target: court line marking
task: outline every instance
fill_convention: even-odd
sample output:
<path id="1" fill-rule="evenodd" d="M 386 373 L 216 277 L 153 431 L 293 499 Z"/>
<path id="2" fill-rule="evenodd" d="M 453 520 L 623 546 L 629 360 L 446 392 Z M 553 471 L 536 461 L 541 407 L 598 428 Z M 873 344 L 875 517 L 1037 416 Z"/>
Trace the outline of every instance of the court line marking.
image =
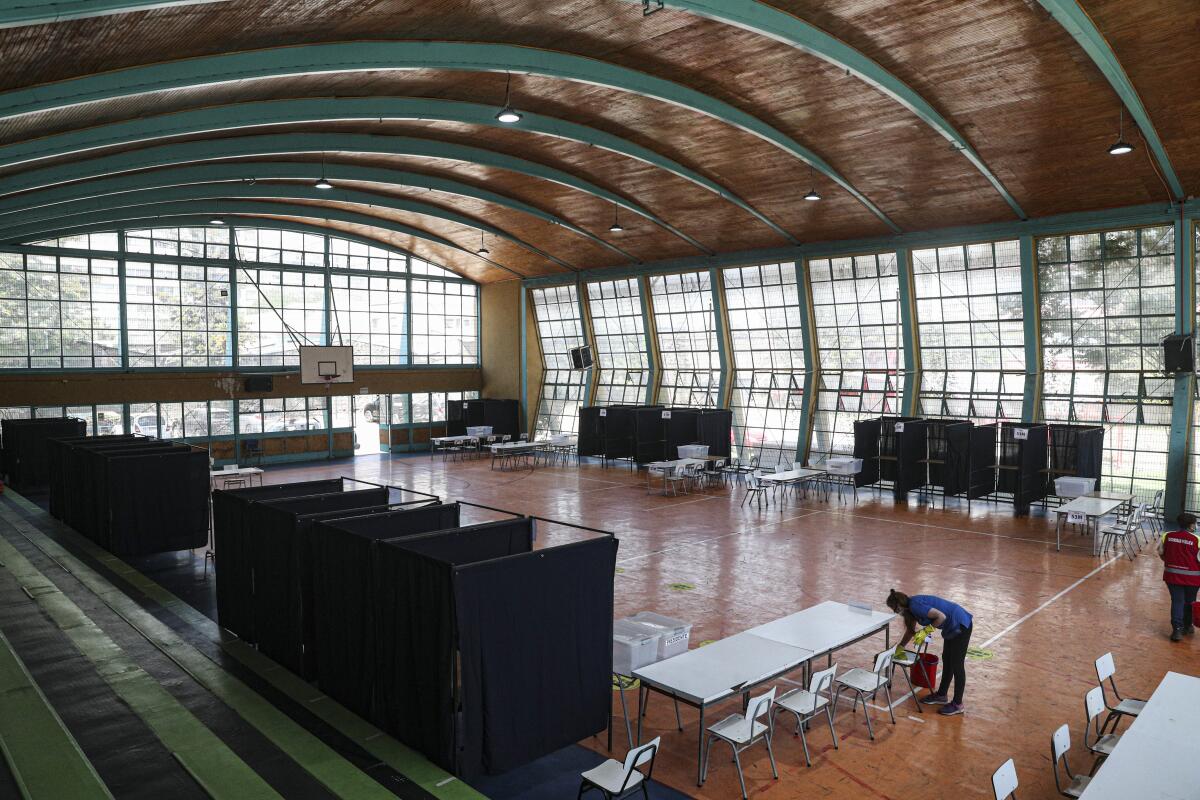
<path id="1" fill-rule="evenodd" d="M 1115 562 L 1119 560 L 1120 556 L 1114 556 L 1065 588 L 1034 609 L 1023 616 L 984 642 L 980 647 L 985 649 L 992 644 L 1079 586 L 1089 579 Z"/>
<path id="2" fill-rule="evenodd" d="M 967 533 L 1004 539 L 1029 542 L 1050 546 L 1055 545 L 1053 541 L 1022 537 L 1012 536 L 979 530 L 963 529 L 924 523 L 901 520 L 890 520 L 858 514 L 851 512 L 848 516 L 853 519 L 862 519 L 893 524 L 898 524 L 946 531 Z M 1092 546 L 1074 545 L 1064 543 L 1061 547 L 1085 550 L 1091 550 Z M 815 512 L 836 515 L 844 512 L 836 512 L 826 509 L 815 509 Z"/>

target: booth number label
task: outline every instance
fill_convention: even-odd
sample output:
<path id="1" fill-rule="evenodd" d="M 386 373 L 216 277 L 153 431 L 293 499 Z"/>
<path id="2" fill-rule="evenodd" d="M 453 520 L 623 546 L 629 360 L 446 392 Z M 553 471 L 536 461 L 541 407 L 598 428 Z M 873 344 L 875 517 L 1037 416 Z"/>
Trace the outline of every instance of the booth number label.
<path id="1" fill-rule="evenodd" d="M 661 418 L 665 420 L 671 419 L 671 411 L 663 411 L 661 415 Z"/>
<path id="2" fill-rule="evenodd" d="M 1028 429 L 1020 428 L 1014 428 L 1014 439 L 1017 441 L 1024 441 L 1028 439 Z"/>
<path id="3" fill-rule="evenodd" d="M 901 422 L 894 423 L 894 430 L 896 433 L 900 433 L 904 432 L 905 428 L 905 423 Z"/>
<path id="4" fill-rule="evenodd" d="M 1073 512 L 1068 512 L 1067 518 L 1068 524 L 1083 524 L 1085 521 L 1085 517 L 1084 513 L 1072 511 Z"/>
<path id="5" fill-rule="evenodd" d="M 606 417 L 607 413 L 607 409 L 601 409 L 599 412 L 599 416 L 602 417 Z"/>
<path id="6" fill-rule="evenodd" d="M 469 403 L 467 402 L 463 402 L 461 407 L 465 410 L 469 408 Z"/>

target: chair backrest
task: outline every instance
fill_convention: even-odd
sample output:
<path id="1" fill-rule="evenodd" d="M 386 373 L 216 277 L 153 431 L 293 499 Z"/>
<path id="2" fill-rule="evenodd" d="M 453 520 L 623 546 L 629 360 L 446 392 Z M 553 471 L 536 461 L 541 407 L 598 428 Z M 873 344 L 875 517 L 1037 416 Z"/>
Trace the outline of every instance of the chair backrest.
<path id="1" fill-rule="evenodd" d="M 1071 748 L 1070 739 L 1069 728 L 1067 724 L 1062 724 L 1059 728 L 1055 730 L 1052 736 L 1052 746 L 1053 760 L 1056 766 L 1059 759 Z"/>
<path id="2" fill-rule="evenodd" d="M 724 459 L 719 459 L 714 463 L 713 468 L 714 471 L 720 470 L 724 467 L 726 463 Z"/>
<path id="3" fill-rule="evenodd" d="M 794 461 L 792 465 L 792 470 L 800 470 L 804 468 L 802 461 Z"/>
<path id="4" fill-rule="evenodd" d="M 657 750 L 660 744 L 661 737 L 657 737 L 646 744 L 633 749 L 628 752 L 623 765 L 624 770 L 623 774 L 626 779 L 637 767 L 647 762 L 652 762 L 656 758 Z"/>
<path id="5" fill-rule="evenodd" d="M 785 464 L 780 463 L 775 466 L 775 472 L 780 473 L 787 472 L 790 468 Z"/>
<path id="6" fill-rule="evenodd" d="M 817 695 L 823 692 L 829 691 L 836 676 L 838 665 L 834 664 L 830 668 L 813 673 L 810 679 L 808 690 L 810 694 Z"/>
<path id="7" fill-rule="evenodd" d="M 1095 663 L 1095 667 L 1098 680 L 1102 685 L 1105 680 L 1111 679 L 1115 672 L 1115 665 L 1111 651 L 1096 659 Z"/>
<path id="8" fill-rule="evenodd" d="M 1160 515 L 1160 510 L 1163 498 L 1164 490 L 1160 489 L 1155 492 L 1152 500 L 1150 508 L 1155 515 Z"/>
<path id="9" fill-rule="evenodd" d="M 1139 504 L 1135 510 L 1133 516 L 1136 524 L 1140 524 L 1147 515 L 1148 504 L 1144 502 Z"/>
<path id="10" fill-rule="evenodd" d="M 519 437 L 520 442 L 521 441 L 526 441 L 530 438 L 528 433 L 522 433 Z"/>
<path id="11" fill-rule="evenodd" d="M 751 456 L 749 460 L 749 465 L 751 469 L 756 468 L 758 464 L 759 459 L 757 454 Z"/>
<path id="12" fill-rule="evenodd" d="M 992 782 L 996 800 L 1005 800 L 1013 795 L 1018 786 L 1017 776 L 1014 761 L 1010 758 L 996 770 L 992 777 Z"/>
<path id="13" fill-rule="evenodd" d="M 894 648 L 880 652 L 875 658 L 874 673 L 881 676 L 889 669 L 892 663 L 894 654 Z"/>
<path id="14" fill-rule="evenodd" d="M 1090 724 L 1100 716 L 1105 710 L 1105 705 L 1103 691 L 1102 687 L 1098 686 L 1088 691 L 1085 695 L 1085 708 L 1087 716 L 1087 722 Z"/>
<path id="15" fill-rule="evenodd" d="M 773 686 L 768 692 L 756 698 L 751 699 L 747 706 L 747 710 L 745 716 L 746 721 L 751 722 L 768 712 L 773 704 L 776 690 Z"/>
<path id="16" fill-rule="evenodd" d="M 511 435 L 503 435 L 501 441 L 503 442 L 507 442 L 511 441 Z"/>

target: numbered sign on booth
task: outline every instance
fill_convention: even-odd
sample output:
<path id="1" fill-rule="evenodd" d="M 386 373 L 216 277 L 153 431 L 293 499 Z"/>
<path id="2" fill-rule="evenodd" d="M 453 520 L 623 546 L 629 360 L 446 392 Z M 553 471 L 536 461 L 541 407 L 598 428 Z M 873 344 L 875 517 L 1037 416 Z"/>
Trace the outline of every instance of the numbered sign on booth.
<path id="1" fill-rule="evenodd" d="M 1028 439 L 1028 429 L 1022 428 L 1014 428 L 1013 430 L 1014 436 L 1015 441 L 1024 441 Z"/>
<path id="2" fill-rule="evenodd" d="M 661 419 L 667 420 L 671 419 L 671 411 L 667 410 L 664 410 L 661 415 Z"/>
<path id="3" fill-rule="evenodd" d="M 469 407 L 469 403 L 465 401 L 462 404 L 462 408 L 466 411 Z"/>
<path id="4" fill-rule="evenodd" d="M 607 415 L 607 409 L 600 409 L 599 414 L 600 417 L 606 417 Z"/>
<path id="5" fill-rule="evenodd" d="M 1073 524 L 1084 524 L 1086 520 L 1085 514 L 1082 512 L 1072 511 L 1068 512 L 1067 519 L 1068 523 Z"/>
<path id="6" fill-rule="evenodd" d="M 896 433 L 900 433 L 904 432 L 905 428 L 905 423 L 901 422 L 894 423 L 894 430 Z"/>

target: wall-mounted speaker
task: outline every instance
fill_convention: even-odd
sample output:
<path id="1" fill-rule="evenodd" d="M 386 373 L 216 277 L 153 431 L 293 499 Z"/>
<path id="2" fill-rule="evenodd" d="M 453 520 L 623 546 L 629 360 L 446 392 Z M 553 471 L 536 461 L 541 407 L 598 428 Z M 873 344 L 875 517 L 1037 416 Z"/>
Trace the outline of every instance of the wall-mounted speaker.
<path id="1" fill-rule="evenodd" d="M 1187 334 L 1178 334 L 1165 337 L 1162 342 L 1164 349 L 1164 368 L 1167 373 L 1181 373 L 1194 371 L 1193 344 L 1192 336 Z"/>
<path id="2" fill-rule="evenodd" d="M 264 375 L 260 376 L 249 376 L 245 378 L 244 385 L 244 391 L 249 392 L 269 392 L 273 390 L 273 377 L 269 375 Z"/>
<path id="3" fill-rule="evenodd" d="M 585 369 L 591 367 L 593 363 L 591 347 L 587 345 L 570 349 L 570 354 L 572 361 L 573 369 Z"/>

